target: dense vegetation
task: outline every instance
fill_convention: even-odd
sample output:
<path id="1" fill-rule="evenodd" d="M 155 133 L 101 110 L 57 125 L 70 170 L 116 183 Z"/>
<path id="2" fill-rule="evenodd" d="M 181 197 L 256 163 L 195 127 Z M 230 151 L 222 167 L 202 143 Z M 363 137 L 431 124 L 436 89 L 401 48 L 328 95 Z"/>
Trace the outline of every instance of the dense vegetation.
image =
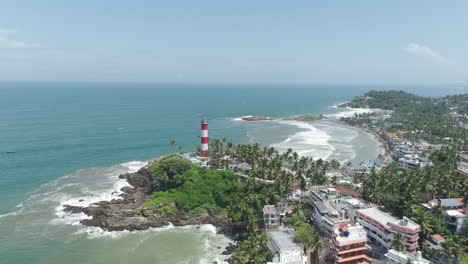
<path id="1" fill-rule="evenodd" d="M 233 263 L 264 263 L 271 256 L 264 251 L 266 245 L 266 239 L 264 234 L 256 232 L 263 226 L 263 206 L 267 204 L 274 204 L 291 194 L 293 186 L 297 186 L 304 190 L 310 184 L 323 184 L 327 182 L 326 171 L 331 168 L 338 168 L 340 164 L 336 161 L 328 162 L 299 156 L 291 150 L 281 154 L 273 148 L 262 148 L 257 144 L 235 145 L 225 140 L 212 140 L 210 147 L 210 168 L 195 167 L 189 162 L 175 156 L 167 157 L 152 164 L 148 170 L 153 176 L 154 193 L 151 200 L 143 205 L 155 209 L 161 214 L 183 212 L 189 215 L 200 215 L 208 212 L 222 214 L 230 217 L 240 232 L 242 242 L 233 254 L 232 259 Z M 251 167 L 250 172 L 234 172 L 226 169 L 233 160 L 240 162 L 247 162 Z M 260 183 L 259 179 L 271 180 L 272 184 L 267 185 Z M 243 177 L 235 174 L 242 173 Z"/>
<path id="2" fill-rule="evenodd" d="M 393 111 L 392 117 L 387 120 L 381 121 L 376 125 L 379 127 L 385 124 L 390 125 L 389 132 L 401 130 L 411 132 L 404 135 L 409 139 L 414 140 L 422 139 L 434 143 L 450 143 L 457 146 L 460 149 L 467 148 L 468 144 L 466 140 L 468 134 L 468 130 L 456 126 L 456 122 L 461 122 L 466 124 L 468 120 L 462 116 L 458 118 L 451 118 L 449 114 L 454 111 L 461 115 L 468 114 L 468 94 L 447 96 L 443 98 L 429 98 L 418 96 L 401 91 L 371 91 L 365 94 L 366 97 L 360 97 L 349 103 L 353 107 L 363 107 L 378 108 Z M 342 119 L 350 124 L 370 123 L 368 117 L 379 115 L 374 113 Z M 444 140 L 444 138 L 450 138 L 450 140 Z"/>

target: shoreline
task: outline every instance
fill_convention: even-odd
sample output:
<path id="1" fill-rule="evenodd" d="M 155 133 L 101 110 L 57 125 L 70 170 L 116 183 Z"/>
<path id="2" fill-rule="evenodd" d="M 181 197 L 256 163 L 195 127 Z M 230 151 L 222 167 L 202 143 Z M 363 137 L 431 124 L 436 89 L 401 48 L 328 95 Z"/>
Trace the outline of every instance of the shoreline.
<path id="1" fill-rule="evenodd" d="M 71 214 L 80 213 L 84 213 L 92 219 L 81 219 L 80 224 L 91 227 L 98 227 L 103 230 L 111 232 L 127 230 L 131 232 L 134 231 L 147 230 L 153 228 L 163 228 L 169 226 L 192 226 L 198 229 L 203 225 L 210 225 L 214 226 L 216 230 L 216 234 L 223 235 L 232 241 L 223 250 L 222 256 L 228 257 L 238 245 L 239 238 L 231 221 L 228 217 L 212 212 L 199 216 L 190 216 L 182 212 L 159 215 L 154 209 L 142 207 L 143 203 L 151 198 L 151 178 L 150 174 L 147 170 L 152 163 L 162 159 L 165 155 L 158 158 L 148 161 L 147 164 L 134 173 L 124 173 L 119 175 L 119 179 L 125 179 L 129 186 L 124 187 L 120 189 L 121 193 L 118 199 L 113 199 L 109 201 L 103 200 L 84 207 L 65 205 L 62 210 Z M 380 144 L 379 146 L 386 154 L 386 150 L 383 146 L 383 140 L 376 134 L 371 131 L 344 123 L 337 118 L 333 118 L 326 116 L 323 121 L 335 122 L 347 127 L 351 127 L 372 134 Z M 294 120 L 300 122 L 309 123 L 321 120 Z"/>
<path id="2" fill-rule="evenodd" d="M 190 216 L 183 212 L 159 214 L 156 208 L 149 208 L 143 207 L 144 203 L 151 199 L 152 189 L 152 182 L 150 173 L 147 170 L 151 164 L 167 156 L 167 154 L 156 159 L 148 161 L 146 165 L 141 168 L 137 171 L 132 173 L 124 173 L 119 175 L 117 179 L 124 179 L 129 185 L 117 190 L 122 192 L 117 199 L 99 201 L 85 206 L 77 206 L 64 204 L 61 211 L 71 214 L 86 214 L 89 218 L 80 220 L 79 224 L 89 227 L 96 227 L 106 232 L 111 232 L 128 231 L 132 232 L 149 230 L 155 228 L 164 228 L 172 226 L 177 227 L 192 227 L 199 229 L 206 225 L 210 225 L 214 226 L 216 234 L 224 236 L 231 241 L 223 250 L 221 255 L 228 258 L 239 242 L 239 238 L 236 234 L 236 228 L 230 218 L 212 211 L 196 216 Z"/>
<path id="3" fill-rule="evenodd" d="M 289 147 L 296 151 L 310 153 L 310 151 L 301 151 L 294 148 L 295 144 L 299 144 L 301 149 L 306 145 L 311 144 L 310 149 L 321 148 L 323 144 L 327 144 L 331 145 L 331 153 L 325 157 L 313 155 L 314 159 L 322 158 L 327 160 L 330 155 L 341 162 L 347 162 L 351 161 L 355 165 L 377 159 L 380 155 L 384 156 L 391 155 L 386 145 L 385 140 L 373 131 L 360 127 L 347 124 L 339 119 L 344 118 L 351 117 L 357 114 L 369 113 L 382 111 L 381 109 L 367 108 L 356 108 L 348 107 L 346 102 L 340 102 L 331 106 L 331 108 L 338 109 L 338 112 L 323 114 L 300 114 L 284 117 L 278 117 L 267 120 L 256 119 L 258 120 L 245 120 L 241 117 L 237 118 L 230 118 L 234 121 L 239 121 L 249 123 L 261 123 L 265 121 L 283 123 L 304 128 L 304 127 L 288 122 L 297 122 L 297 124 L 301 124 L 314 126 L 315 129 L 319 129 L 319 133 L 324 133 L 323 137 L 331 137 L 330 131 L 318 128 L 313 124 L 322 124 L 314 122 L 337 123 L 344 129 L 356 129 L 356 131 L 365 132 L 365 134 L 371 134 L 372 141 L 375 141 L 375 148 L 371 148 L 372 152 L 376 152 L 375 156 L 365 154 L 357 147 L 356 142 L 350 144 L 354 151 L 355 156 L 349 159 L 340 159 L 339 151 L 335 148 L 335 144 L 328 141 L 314 145 L 313 143 L 303 142 L 295 142 L 300 138 L 304 137 L 305 131 L 290 134 L 284 141 L 264 142 L 268 146 L 272 146 L 276 148 L 283 144 L 282 148 L 285 148 L 284 143 L 291 141 L 292 138 L 296 138 L 296 141 L 291 145 Z M 309 135 L 309 138 L 314 138 L 314 135 Z M 362 161 L 358 158 L 362 156 Z M 306 154 L 306 156 L 310 156 L 310 154 Z"/>
<path id="4" fill-rule="evenodd" d="M 340 120 L 335 120 L 337 121 L 341 124 L 358 129 L 365 132 L 373 135 L 373 136 L 380 144 L 381 149 L 383 150 L 381 154 L 383 157 L 388 156 L 393 157 L 393 153 L 388 145 L 387 141 L 378 133 L 370 129 L 358 126 L 354 126 L 346 123 Z M 370 113 L 379 111 L 383 111 L 383 109 L 377 108 L 357 108 L 349 107 L 350 102 L 345 102 L 335 106 L 336 108 L 347 109 L 353 111 L 350 109 L 365 109 L 369 110 Z"/>
<path id="5" fill-rule="evenodd" d="M 339 120 L 336 120 L 332 122 L 336 122 L 345 126 L 353 128 L 366 133 L 369 134 L 371 134 L 375 140 L 379 143 L 379 146 L 378 146 L 381 150 L 381 155 L 384 156 L 390 155 L 391 157 L 391 153 L 389 150 L 388 145 L 384 139 L 377 133 L 376 132 L 366 128 L 357 126 L 353 126 L 344 122 Z"/>

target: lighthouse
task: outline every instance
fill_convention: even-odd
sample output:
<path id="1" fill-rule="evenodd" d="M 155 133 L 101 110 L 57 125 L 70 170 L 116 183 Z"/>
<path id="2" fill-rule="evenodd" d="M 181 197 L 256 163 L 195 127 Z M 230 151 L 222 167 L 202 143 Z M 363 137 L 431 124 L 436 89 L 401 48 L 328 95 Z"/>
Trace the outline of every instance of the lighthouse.
<path id="1" fill-rule="evenodd" d="M 208 149 L 208 123 L 206 117 L 203 117 L 202 121 L 201 122 L 201 128 L 202 132 L 201 137 L 201 148 L 200 157 L 206 157 L 206 152 Z"/>

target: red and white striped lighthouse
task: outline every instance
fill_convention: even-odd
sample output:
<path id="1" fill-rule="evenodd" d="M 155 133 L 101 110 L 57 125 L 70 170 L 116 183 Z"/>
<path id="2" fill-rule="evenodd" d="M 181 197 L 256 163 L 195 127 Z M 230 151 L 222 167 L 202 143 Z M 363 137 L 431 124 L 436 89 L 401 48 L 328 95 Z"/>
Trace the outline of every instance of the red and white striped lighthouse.
<path id="1" fill-rule="evenodd" d="M 202 132 L 201 137 L 201 149 L 200 156 L 202 157 L 206 157 L 206 151 L 208 151 L 208 140 L 209 142 L 208 135 L 208 123 L 206 117 L 203 117 L 202 121 L 201 122 L 201 128 Z"/>

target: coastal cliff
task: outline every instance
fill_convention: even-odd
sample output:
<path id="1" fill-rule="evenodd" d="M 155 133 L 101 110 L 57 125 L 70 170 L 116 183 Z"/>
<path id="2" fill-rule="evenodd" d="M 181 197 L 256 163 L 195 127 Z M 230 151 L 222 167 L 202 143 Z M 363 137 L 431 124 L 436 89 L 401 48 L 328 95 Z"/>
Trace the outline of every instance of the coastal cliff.
<path id="1" fill-rule="evenodd" d="M 212 211 L 208 211 L 203 214 L 195 216 L 189 216 L 185 212 L 179 211 L 175 213 L 169 212 L 161 213 L 157 210 L 164 205 L 147 208 L 142 205 L 151 198 L 152 186 L 152 180 L 148 164 L 135 173 L 128 173 L 120 175 L 119 178 L 126 179 L 132 187 L 127 186 L 121 189 L 121 199 L 117 199 L 95 203 L 87 207 L 80 207 L 65 205 L 64 211 L 72 213 L 80 213 L 82 212 L 91 217 L 90 219 L 85 219 L 80 222 L 84 225 L 100 227 L 109 231 L 118 231 L 127 230 L 131 231 L 159 227 L 163 227 L 171 224 L 177 226 L 211 224 L 217 227 L 219 232 L 229 234 L 233 231 L 233 227 L 231 220 L 226 216 L 218 214 Z M 175 208 L 175 204 L 169 205 Z"/>

